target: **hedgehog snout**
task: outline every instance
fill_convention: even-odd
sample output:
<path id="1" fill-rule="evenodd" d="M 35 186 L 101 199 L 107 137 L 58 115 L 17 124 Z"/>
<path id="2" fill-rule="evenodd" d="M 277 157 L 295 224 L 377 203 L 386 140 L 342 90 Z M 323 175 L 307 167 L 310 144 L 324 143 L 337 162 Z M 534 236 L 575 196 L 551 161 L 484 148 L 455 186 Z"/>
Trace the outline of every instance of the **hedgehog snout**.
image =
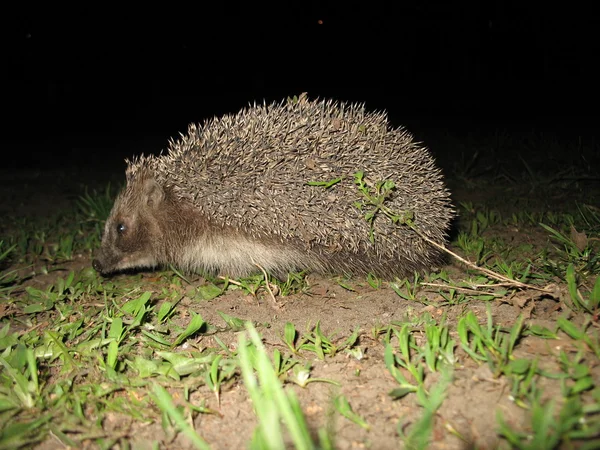
<path id="1" fill-rule="evenodd" d="M 111 263 L 107 260 L 107 256 L 105 252 L 101 247 L 94 252 L 92 263 L 92 268 L 102 275 L 110 271 L 109 266 L 110 268 Z"/>
<path id="2" fill-rule="evenodd" d="M 92 263 L 92 267 L 98 272 L 101 273 L 103 272 L 103 267 L 101 263 L 98 259 L 93 259 Z"/>

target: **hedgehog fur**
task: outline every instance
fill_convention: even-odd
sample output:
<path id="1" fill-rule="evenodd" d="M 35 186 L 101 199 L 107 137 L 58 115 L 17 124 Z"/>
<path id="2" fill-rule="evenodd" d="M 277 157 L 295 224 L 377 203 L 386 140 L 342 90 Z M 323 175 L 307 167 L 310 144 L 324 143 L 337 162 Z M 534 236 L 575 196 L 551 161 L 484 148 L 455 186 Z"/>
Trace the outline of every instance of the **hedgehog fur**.
<path id="1" fill-rule="evenodd" d="M 263 268 L 279 277 L 289 271 L 306 269 L 323 273 L 371 273 L 385 278 L 410 275 L 430 268 L 439 261 L 439 251 L 425 241 L 409 225 L 395 224 L 380 212 L 370 224 L 364 217 L 368 209 L 357 206 L 363 198 L 355 181 L 355 174 L 361 172 L 372 190 L 378 182 L 393 181 L 394 187 L 385 200 L 385 206 L 395 213 L 412 215 L 415 228 L 434 242 L 443 244 L 454 212 L 441 174 L 428 150 L 416 142 L 404 128 L 391 128 L 385 112 L 367 112 L 362 104 L 337 103 L 331 100 L 310 100 L 304 95 L 273 104 L 254 104 L 234 114 L 212 119 L 200 125 L 190 124 L 187 134 L 169 143 L 168 153 L 157 156 L 141 156 L 127 162 L 127 184 L 116 200 L 105 227 L 102 244 L 92 265 L 102 273 L 171 264 L 185 271 L 203 271 L 235 277 L 246 275 Z M 326 183 L 340 179 L 328 187 L 310 182 Z"/>

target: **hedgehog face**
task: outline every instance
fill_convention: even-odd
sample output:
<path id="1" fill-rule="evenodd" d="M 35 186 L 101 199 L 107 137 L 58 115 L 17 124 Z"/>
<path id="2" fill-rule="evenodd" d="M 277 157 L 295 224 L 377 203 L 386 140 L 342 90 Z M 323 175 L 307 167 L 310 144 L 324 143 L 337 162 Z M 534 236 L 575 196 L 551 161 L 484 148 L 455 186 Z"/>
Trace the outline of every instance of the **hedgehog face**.
<path id="1" fill-rule="evenodd" d="M 107 274 L 131 268 L 152 267 L 156 266 L 158 262 L 156 247 L 162 236 L 156 215 L 160 210 L 164 195 L 163 189 L 152 179 L 139 182 L 135 181 L 128 184 L 127 188 L 120 194 L 106 223 L 101 247 L 96 254 L 92 264 L 95 269 L 103 274 Z"/>

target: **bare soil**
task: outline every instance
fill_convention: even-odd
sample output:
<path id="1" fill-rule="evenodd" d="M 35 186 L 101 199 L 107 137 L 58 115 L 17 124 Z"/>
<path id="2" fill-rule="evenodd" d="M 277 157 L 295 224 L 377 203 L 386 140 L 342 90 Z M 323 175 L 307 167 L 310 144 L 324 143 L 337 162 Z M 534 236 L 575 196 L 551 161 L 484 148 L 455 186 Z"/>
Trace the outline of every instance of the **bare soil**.
<path id="1" fill-rule="evenodd" d="M 511 297 L 488 302 L 476 301 L 443 307 L 443 300 L 435 289 L 420 291 L 429 303 L 405 301 L 385 284 L 379 289 L 372 288 L 364 279 L 354 278 L 347 282 L 354 290 L 344 289 L 335 278 L 309 275 L 309 292 L 277 298 L 277 305 L 264 293 L 255 298 L 234 290 L 210 301 L 197 301 L 186 297 L 177 310 L 198 312 L 211 325 L 221 328 L 225 324 L 217 311 L 258 323 L 268 351 L 278 348 L 285 354 L 286 348 L 281 338 L 285 322 L 292 322 L 300 333 L 319 323 L 324 334 L 343 341 L 358 327 L 361 331 L 359 345 L 365 352 L 361 361 L 343 352 L 320 361 L 313 353 L 301 352 L 300 356 L 312 365 L 311 378 L 325 378 L 339 383 L 340 387 L 324 382 L 314 382 L 303 388 L 289 382 L 285 386 L 296 391 L 312 430 L 327 425 L 333 432 L 336 449 L 392 449 L 401 446 L 398 428 L 408 429 L 423 413 L 413 394 L 394 401 L 388 393 L 398 386 L 384 365 L 382 341 L 373 336 L 374 328 L 392 323 L 415 320 L 426 312 L 438 320 L 444 316 L 453 331 L 458 317 L 471 309 L 483 324 L 489 305 L 495 323 L 510 327 L 520 314 L 525 314 L 528 323 L 536 323 L 554 329 L 555 320 L 565 312 L 560 299 L 563 286 L 557 286 L 558 298 L 543 297 L 537 291 L 523 291 Z M 495 378 L 486 365 L 478 365 L 457 347 L 458 362 L 445 401 L 437 413 L 431 449 L 493 449 L 500 445 L 496 415 L 500 410 L 506 421 L 517 429 L 527 429 L 530 414 L 510 399 L 510 386 L 505 378 Z M 108 179 L 89 175 L 94 170 L 27 170 L 3 172 L 0 182 L 0 213 L 30 217 L 47 215 L 67 207 L 77 198 L 82 185 L 97 179 L 99 186 Z M 205 405 L 218 414 L 197 414 L 194 424 L 199 434 L 215 449 L 245 448 L 257 424 L 252 405 L 240 380 L 224 386 L 219 405 L 210 389 L 205 387 L 191 394 L 192 402 Z M 456 203 L 491 204 L 506 213 L 519 209 L 518 202 L 524 200 L 537 207 L 568 205 L 575 199 L 598 198 L 587 191 L 589 185 L 570 186 L 549 193 L 544 189 L 532 190 L 531 184 L 487 182 L 485 178 L 473 187 L 469 187 L 469 182 L 453 176 L 455 159 L 447 155 L 440 155 Z M 182 435 L 166 436 L 160 423 L 137 423 L 127 416 L 111 415 L 104 420 L 104 427 L 129 436 L 133 448 L 143 449 L 158 441 L 162 448 L 192 448 Z M 520 340 L 516 351 L 519 357 L 537 359 L 544 370 L 557 372 L 553 356 L 561 349 L 571 353 L 577 351 L 569 339 L 547 340 L 531 336 Z M 547 235 L 539 230 L 508 227 L 499 233 L 516 244 L 527 242 L 540 249 L 547 244 Z M 370 426 L 368 431 L 333 412 L 333 398 L 340 393 L 346 396 L 355 412 L 362 416 Z M 216 345 L 215 335 L 233 349 L 237 344 L 237 332 L 224 331 L 195 338 L 193 346 L 204 347 Z M 543 398 L 560 398 L 559 383 L 546 382 L 542 379 Z M 445 268 L 455 280 L 466 275 L 463 267 L 450 260 Z M 57 272 L 29 281 L 38 285 L 48 284 L 65 272 Z M 56 440 L 50 438 L 36 448 L 43 450 L 65 448 Z M 82 255 L 65 269 L 90 265 L 90 255 Z M 152 288 L 156 275 L 147 273 L 140 283 L 144 289 Z M 591 367 L 596 379 L 600 381 L 600 368 L 597 364 Z M 428 387 L 437 381 L 434 373 L 426 378 Z M 114 179 L 120 180 L 123 172 L 115 173 Z M 201 278 L 194 278 L 192 283 L 202 283 Z M 183 324 L 188 317 L 180 317 Z"/>
<path id="2" fill-rule="evenodd" d="M 359 360 L 343 352 L 320 361 L 313 352 L 302 351 L 299 356 L 312 367 L 311 377 L 335 381 L 339 386 L 315 381 L 302 388 L 290 382 L 285 385 L 297 394 L 310 427 L 314 432 L 325 425 L 332 431 L 337 449 L 390 449 L 402 447 L 397 428 L 407 429 L 424 413 L 413 394 L 394 401 L 388 393 L 399 386 L 384 366 L 382 341 L 373 336 L 373 329 L 395 322 L 415 322 L 426 313 L 439 321 L 444 314 L 452 330 L 459 316 L 470 310 L 485 324 L 488 304 L 495 324 L 511 327 L 521 313 L 526 315 L 528 324 L 538 324 L 553 329 L 556 318 L 565 312 L 558 301 L 541 297 L 535 292 L 522 292 L 519 296 L 490 302 L 472 302 L 453 306 L 435 306 L 444 300 L 434 291 L 420 291 L 432 302 L 427 305 L 402 299 L 387 286 L 376 290 L 360 279 L 350 280 L 354 291 L 343 288 L 334 279 L 310 276 L 312 295 L 300 294 L 278 299 L 276 306 L 266 294 L 254 297 L 233 291 L 209 301 L 198 301 L 187 298 L 178 305 L 178 311 L 196 311 L 210 324 L 218 328 L 226 328 L 219 312 L 256 322 L 269 354 L 277 347 L 283 354 L 290 353 L 282 340 L 285 322 L 292 322 L 300 333 L 307 331 L 319 322 L 324 334 L 340 344 L 359 326 L 361 332 L 359 344 L 365 355 Z M 486 364 L 479 365 L 457 347 L 457 360 L 452 383 L 447 391 L 445 401 L 437 413 L 431 449 L 494 449 L 500 445 L 496 415 L 499 410 L 507 422 L 517 430 L 527 430 L 530 417 L 527 410 L 515 404 L 510 395 L 511 386 L 505 377 L 496 378 Z M 239 380 L 224 386 L 219 403 L 206 385 L 190 395 L 191 402 L 214 410 L 216 414 L 198 414 L 194 423 L 197 432 L 215 449 L 245 449 L 258 423 L 243 383 Z M 161 448 L 185 449 L 193 447 L 183 435 L 166 436 L 160 422 L 148 423 L 134 422 L 130 416 L 110 414 L 104 419 L 103 428 L 128 436 L 134 449 L 149 448 L 154 441 L 162 443 Z M 573 355 L 579 348 L 568 338 L 549 340 L 529 336 L 519 342 L 515 355 L 519 358 L 538 359 L 540 368 L 551 373 L 559 373 L 554 357 L 561 349 Z M 217 347 L 216 336 L 233 351 L 238 346 L 237 332 L 219 331 L 193 339 L 194 348 Z M 365 430 L 334 412 L 333 399 L 342 393 L 357 413 L 371 426 Z M 560 384 L 542 378 L 539 386 L 543 391 L 543 399 L 561 398 Z M 63 444 L 51 439 L 35 448 L 39 450 L 63 449 Z M 152 289 L 155 278 L 149 274 L 139 283 L 142 290 Z M 426 386 L 431 388 L 438 380 L 438 373 L 426 377 Z M 176 320 L 183 326 L 190 321 L 184 313 Z M 591 367 L 595 378 L 600 380 L 600 365 Z M 456 276 L 459 269 L 449 268 Z M 459 341 L 454 330 L 452 336 Z"/>

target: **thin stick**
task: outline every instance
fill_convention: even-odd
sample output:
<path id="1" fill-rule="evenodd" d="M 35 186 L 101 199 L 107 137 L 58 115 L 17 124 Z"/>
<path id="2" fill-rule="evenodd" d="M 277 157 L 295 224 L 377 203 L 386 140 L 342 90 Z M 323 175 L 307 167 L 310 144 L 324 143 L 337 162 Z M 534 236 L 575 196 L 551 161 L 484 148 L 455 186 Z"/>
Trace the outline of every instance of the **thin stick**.
<path id="1" fill-rule="evenodd" d="M 234 284 L 238 286 L 242 286 L 242 283 L 239 282 L 231 279 L 228 277 L 222 276 L 218 276 L 218 278 L 223 280 L 229 283 Z"/>
<path id="2" fill-rule="evenodd" d="M 270 287 L 269 281 L 268 279 L 268 275 L 266 271 L 263 267 L 256 263 L 254 263 L 262 272 L 264 276 L 265 282 L 265 286 L 270 295 L 271 298 L 275 308 L 279 310 L 279 306 L 275 297 Z"/>
<path id="3" fill-rule="evenodd" d="M 547 293 L 552 293 L 552 291 L 546 288 L 542 288 L 515 280 L 513 280 L 484 267 L 480 267 L 456 254 L 442 245 L 430 239 L 418 230 L 413 227 L 411 227 L 421 238 L 435 247 L 449 254 L 464 264 L 493 278 L 506 283 L 509 285 L 536 290 Z"/>
<path id="4" fill-rule="evenodd" d="M 460 291 L 477 295 L 491 295 L 495 297 L 504 297 L 504 294 L 498 294 L 491 292 L 477 291 L 479 290 L 473 289 L 460 287 L 435 283 L 427 283 L 423 282 L 419 284 L 424 286 L 437 287 L 446 289 L 450 288 L 451 289 L 455 289 Z M 486 287 L 491 287 L 502 286 L 497 284 L 498 285 L 486 285 Z"/>

